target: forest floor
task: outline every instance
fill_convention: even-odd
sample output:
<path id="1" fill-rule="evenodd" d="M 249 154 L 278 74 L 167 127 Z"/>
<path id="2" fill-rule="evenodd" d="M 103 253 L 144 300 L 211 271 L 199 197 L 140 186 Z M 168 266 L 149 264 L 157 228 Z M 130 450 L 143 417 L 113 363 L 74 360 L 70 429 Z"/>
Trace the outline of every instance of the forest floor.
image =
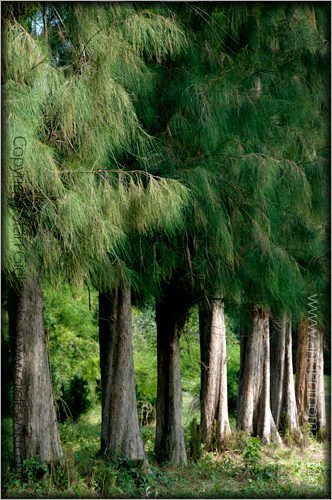
<path id="1" fill-rule="evenodd" d="M 102 461 L 96 457 L 99 448 L 101 417 L 100 406 L 95 406 L 89 413 L 81 417 L 77 423 L 71 424 L 67 422 L 59 425 L 64 454 L 63 464 L 58 466 L 47 479 L 43 479 L 44 471 L 37 461 L 31 459 L 25 463 L 23 480 L 19 480 L 14 473 L 8 470 L 8 460 L 3 455 L 2 498 L 176 498 L 330 498 L 330 441 L 319 442 L 311 437 L 306 438 L 306 446 L 296 444 L 290 436 L 284 436 L 284 443 L 281 447 L 276 444 L 261 446 L 259 440 L 246 437 L 242 434 L 234 431 L 225 450 L 221 453 L 202 451 L 202 455 L 197 462 L 190 461 L 188 467 L 180 466 L 175 467 L 168 464 L 156 464 L 153 458 L 154 425 L 142 427 L 142 434 L 153 475 L 149 477 L 131 465 L 129 461 L 119 467 L 119 463 Z M 3 454 L 9 446 L 5 436 L 10 436 L 11 419 L 4 419 L 3 424 Z M 189 444 L 189 425 L 185 429 L 187 443 Z"/>

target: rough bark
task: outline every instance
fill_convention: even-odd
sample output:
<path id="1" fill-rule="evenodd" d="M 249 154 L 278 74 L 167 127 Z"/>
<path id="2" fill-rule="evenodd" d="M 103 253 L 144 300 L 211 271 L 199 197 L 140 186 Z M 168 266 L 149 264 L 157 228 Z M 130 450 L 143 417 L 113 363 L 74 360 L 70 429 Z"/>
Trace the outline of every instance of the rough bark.
<path id="1" fill-rule="evenodd" d="M 242 430 L 248 434 L 259 436 L 263 442 L 269 442 L 275 437 L 278 442 L 282 442 L 280 436 L 276 428 L 272 415 L 270 404 L 270 366 L 269 313 L 254 308 L 251 314 L 251 329 L 243 328 L 242 331 L 240 348 L 241 352 L 238 392 L 237 417 L 237 429 Z"/>
<path id="2" fill-rule="evenodd" d="M 201 353 L 201 390 L 200 394 L 201 410 L 201 424 L 202 440 L 206 445 L 206 449 L 210 451 L 211 445 L 211 439 L 217 439 L 217 446 L 221 447 L 222 443 L 227 435 L 230 434 L 230 427 L 228 417 L 227 382 L 227 367 L 226 344 L 224 312 L 224 308 L 223 304 L 213 303 L 212 308 L 205 304 L 200 307 L 199 314 L 200 341 Z M 217 435 L 213 436 L 212 429 Z M 216 421 L 216 427 L 214 427 L 214 421 Z"/>
<path id="3" fill-rule="evenodd" d="M 156 303 L 157 341 L 158 377 L 157 386 L 156 417 L 156 429 L 155 452 L 159 460 L 167 460 L 176 464 L 182 462 L 187 465 L 187 456 L 185 446 L 182 401 L 182 391 L 180 367 L 180 339 L 184 326 L 189 304 L 184 296 L 180 294 L 175 285 L 168 285 L 163 287 L 164 299 Z"/>
<path id="4" fill-rule="evenodd" d="M 311 430 L 316 433 L 319 429 L 323 430 L 326 426 L 326 414 L 324 388 L 324 371 L 323 348 L 323 330 L 319 327 L 314 327 L 312 320 L 307 317 L 300 322 L 299 328 L 297 354 L 295 390 L 297 407 L 300 425 L 307 423 L 311 424 Z"/>
<path id="5" fill-rule="evenodd" d="M 40 276 L 38 272 L 30 272 L 22 282 L 18 290 L 11 288 L 9 300 L 9 328 L 14 341 L 14 381 L 13 404 L 13 438 L 14 460 L 16 469 L 20 471 L 23 461 L 37 455 L 41 463 L 46 464 L 58 461 L 63 456 L 57 424 L 56 410 L 49 363 L 48 340 L 45 330 L 44 324 L 42 294 Z"/>
<path id="6" fill-rule="evenodd" d="M 131 303 L 130 288 L 124 283 L 107 293 L 99 293 L 99 332 L 101 379 L 102 407 L 101 447 L 101 452 L 110 456 L 135 460 L 142 460 L 146 469 L 150 471 L 139 426 L 135 388 L 135 376 L 133 358 L 131 313 Z"/>
<path id="7" fill-rule="evenodd" d="M 301 438 L 302 434 L 300 429 L 295 396 L 295 392 L 293 374 L 292 349 L 292 342 L 291 319 L 287 314 L 284 314 L 280 324 L 276 325 L 271 320 L 270 325 L 271 333 L 270 337 L 271 363 L 271 408 L 274 421 L 279 431 L 285 431 L 287 428 L 296 438 Z"/>

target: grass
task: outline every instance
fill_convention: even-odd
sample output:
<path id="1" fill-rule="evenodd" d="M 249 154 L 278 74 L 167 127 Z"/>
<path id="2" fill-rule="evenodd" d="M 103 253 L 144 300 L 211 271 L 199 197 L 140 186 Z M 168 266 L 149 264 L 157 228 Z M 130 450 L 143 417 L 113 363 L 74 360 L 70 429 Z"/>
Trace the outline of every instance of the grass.
<path id="1" fill-rule="evenodd" d="M 142 435 L 153 475 L 148 477 L 134 466 L 120 467 L 118 462 L 106 462 L 96 458 L 99 447 L 101 420 L 100 407 L 96 406 L 75 424 L 64 423 L 59 425 L 64 454 L 63 463 L 53 470 L 48 478 L 43 479 L 43 471 L 37 461 L 29 460 L 25 465 L 25 474 L 23 480 L 19 480 L 14 473 L 8 471 L 9 462 L 3 462 L 3 469 L 7 469 L 3 478 L 3 498 L 54 498 L 58 497 L 87 498 L 290 498 L 330 498 L 328 486 L 329 476 L 329 468 L 326 458 L 328 444 L 318 442 L 310 437 L 308 449 L 302 449 L 295 445 L 278 447 L 275 443 L 262 448 L 258 439 L 246 437 L 244 434 L 234 431 L 228 445 L 223 453 L 204 453 L 198 463 L 190 462 L 188 467 L 180 466 L 175 467 L 167 463 L 160 465 L 154 461 L 153 448 L 155 430 L 153 426 L 142 427 Z M 3 426 L 4 435 L 9 435 L 11 428 L 10 419 L 5 419 Z M 189 432 L 186 426 L 186 439 L 189 450 Z M 9 441 L 4 438 L 3 445 L 9 447 Z"/>

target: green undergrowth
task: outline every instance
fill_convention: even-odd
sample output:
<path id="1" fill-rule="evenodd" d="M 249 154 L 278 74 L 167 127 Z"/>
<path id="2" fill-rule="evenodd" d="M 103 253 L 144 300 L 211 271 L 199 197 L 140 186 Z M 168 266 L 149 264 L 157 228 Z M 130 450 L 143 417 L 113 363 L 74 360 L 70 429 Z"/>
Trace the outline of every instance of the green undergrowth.
<path id="1" fill-rule="evenodd" d="M 328 488 L 330 467 L 326 460 L 328 445 L 309 437 L 307 448 L 301 448 L 294 443 L 290 446 L 279 446 L 274 443 L 263 447 L 259 439 L 246 437 L 243 433 L 233 431 L 222 453 L 213 452 L 207 453 L 203 447 L 198 455 L 196 446 L 196 462 L 190 458 L 188 468 L 181 464 L 175 467 L 168 463 L 157 464 L 154 458 L 153 448 L 155 428 L 151 426 L 142 426 L 142 434 L 152 473 L 149 477 L 136 462 L 128 460 L 114 460 L 98 458 L 101 422 L 101 413 L 100 406 L 95 406 L 75 423 L 65 422 L 59 425 L 64 454 L 62 463 L 54 466 L 48 476 L 36 457 L 24 463 L 22 479 L 18 478 L 10 468 L 10 444 L 5 442 L 9 455 L 3 471 L 3 498 L 10 498 L 143 498 L 330 498 Z M 191 453 L 190 426 L 185 431 L 188 455 Z M 5 419 L 4 428 L 10 434 L 10 419 Z"/>

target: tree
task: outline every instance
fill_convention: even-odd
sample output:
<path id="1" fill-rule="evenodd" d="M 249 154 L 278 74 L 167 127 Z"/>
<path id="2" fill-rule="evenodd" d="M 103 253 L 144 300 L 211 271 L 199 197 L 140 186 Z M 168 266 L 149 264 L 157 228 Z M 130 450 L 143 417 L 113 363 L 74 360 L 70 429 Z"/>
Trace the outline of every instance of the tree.
<path id="1" fill-rule="evenodd" d="M 102 271 L 102 278 L 99 277 L 100 299 L 100 332 L 103 421 L 102 428 L 101 451 L 109 455 L 119 451 L 121 457 L 143 459 L 148 469 L 148 465 L 139 428 L 135 392 L 135 376 L 133 368 L 131 330 L 129 326 L 131 314 L 130 287 L 121 279 L 111 291 L 107 285 L 107 275 Z M 168 238 L 176 231 L 181 220 L 182 205 L 186 192 L 173 183 L 162 180 L 155 182 L 151 176 L 137 177 L 138 192 L 131 195 L 125 221 L 128 238 L 126 247 L 119 251 L 119 270 L 135 271 L 136 240 L 141 240 L 142 235 L 150 237 L 155 231 L 164 232 Z M 137 52 L 145 50 L 149 58 L 165 55 L 181 48 L 183 44 L 176 25 L 168 19 L 152 12 L 142 11 L 145 15 L 151 16 L 151 23 L 145 21 L 141 28 L 141 37 L 146 41 Z M 134 271 L 130 277 L 131 285 L 141 286 L 140 278 L 135 280 Z M 128 426 L 119 425 L 124 413 L 128 414 Z M 115 366 L 117 360 L 125 360 L 121 371 Z M 128 399 L 123 397 L 123 387 L 128 387 Z M 110 328 L 116 311 L 117 324 Z M 136 160 L 132 157 L 126 160 L 131 166 Z M 119 401 L 116 412 L 113 405 L 114 400 Z M 139 89 L 138 95 L 144 96 L 143 92 Z M 150 178 L 150 184 L 146 183 L 146 178 Z M 142 88 L 145 80 L 141 78 Z M 117 162 L 115 154 L 113 158 Z M 156 281 L 155 275 L 152 281 Z M 122 433 L 117 429 L 123 429 Z"/>
<path id="2" fill-rule="evenodd" d="M 97 269 L 91 273 L 100 280 L 94 283 L 99 284 L 99 329 L 102 396 L 102 422 L 101 451 L 106 454 L 113 455 L 119 451 L 121 458 L 143 459 L 148 469 L 147 461 L 139 428 L 137 410 L 135 390 L 135 376 L 133 362 L 131 322 L 131 298 L 130 285 L 145 289 L 140 279 L 140 274 L 135 276 L 133 265 L 131 270 L 128 265 L 134 261 L 136 247 L 135 243 L 137 236 L 146 232 L 151 235 L 154 231 L 163 232 L 170 237 L 182 227 L 181 211 L 187 194 L 175 186 L 173 190 L 171 184 L 162 180 L 153 189 L 149 184 L 146 190 L 140 187 L 141 194 L 134 191 L 134 198 L 128 205 L 124 219 L 124 226 L 127 230 L 128 239 L 127 246 L 118 251 L 118 272 L 121 278 L 110 280 L 108 261 L 109 255 L 103 266 L 96 262 Z M 122 423 L 124 413 L 128 416 L 127 426 Z M 155 275 L 150 287 L 153 288 L 157 279 Z M 116 268 L 113 263 L 113 273 Z M 166 205 L 170 211 L 165 210 Z M 118 401 L 117 406 L 113 401 Z"/>
<path id="3" fill-rule="evenodd" d="M 174 463 L 187 463 L 187 458 L 184 437 L 182 402 L 182 392 L 180 368 L 180 340 L 191 303 L 190 293 L 183 287 L 178 286 L 178 277 L 174 276 L 170 283 L 162 286 L 163 295 L 156 305 L 157 341 L 158 375 L 157 388 L 156 414 L 157 416 L 156 429 L 155 452 L 159 460 L 167 459 Z"/>
<path id="4" fill-rule="evenodd" d="M 212 440 L 216 439 L 218 448 L 221 448 L 223 441 L 230 433 L 230 427 L 228 418 L 227 373 L 226 336 L 225 327 L 224 304 L 219 304 L 215 302 L 211 305 L 205 303 L 205 307 L 201 307 L 199 312 L 200 330 L 201 360 L 201 390 L 200 394 L 201 406 L 201 424 L 202 440 L 206 445 L 207 450 L 211 449 Z"/>
<path id="5" fill-rule="evenodd" d="M 226 296 L 241 302 L 252 315 L 252 339 L 245 345 L 258 344 L 263 361 L 256 369 L 269 377 L 266 317 L 269 312 L 298 314 L 302 306 L 305 280 L 313 276 L 319 257 L 317 241 L 322 230 L 322 206 L 312 198 L 322 184 L 325 149 L 323 92 L 326 81 L 322 75 L 327 53 L 323 23 L 326 7 L 312 11 L 301 6 L 227 5 L 175 6 L 170 18 L 161 4 L 145 9 L 134 5 L 110 4 L 96 7 L 64 4 L 24 10 L 22 25 L 15 21 L 13 5 L 6 11 L 5 108 L 8 121 L 5 156 L 7 169 L 5 190 L 8 246 L 5 262 L 8 275 L 18 269 L 14 262 L 15 220 L 24 220 L 33 258 L 42 272 L 55 273 L 80 281 L 87 277 L 102 291 L 115 297 L 119 284 L 130 282 L 158 298 L 161 319 L 167 316 L 161 300 L 173 306 L 172 293 L 184 300 L 183 307 L 173 313 L 159 342 L 160 360 L 173 358 L 167 375 L 170 391 L 161 384 L 157 425 L 163 437 L 157 439 L 168 455 L 166 434 L 172 435 L 176 461 L 184 458 L 179 389 L 181 385 L 176 350 L 188 306 L 209 297 Z M 265 398 L 253 426 L 268 435 L 268 387 L 252 389 Z M 13 143 L 18 137 L 25 140 L 24 159 L 27 169 L 20 171 L 21 143 L 16 150 L 14 168 L 10 168 Z M 168 217 L 160 216 L 167 206 L 166 191 L 171 207 Z M 167 396 L 171 397 L 171 408 L 177 408 L 169 418 Z M 250 355 L 243 353 L 242 360 L 251 364 Z M 186 27 L 187 45 L 183 31 L 174 20 Z M 311 261 L 308 276 L 302 267 Z M 37 23 L 43 19 L 43 31 L 37 30 Z M 14 184 L 24 187 L 16 195 Z M 118 278 L 123 272 L 127 279 L 119 283 Z M 27 270 L 19 265 L 21 278 Z M 118 359 L 120 352 L 107 358 Z"/>
<path id="6" fill-rule="evenodd" d="M 33 74 L 28 72 L 31 66 L 41 61 L 45 53 L 26 31 L 24 27 L 15 22 L 11 23 L 5 18 L 5 110 L 9 119 L 6 135 L 4 160 L 6 168 L 5 173 L 5 215 L 7 235 L 9 239 L 8 252 L 4 260 L 4 266 L 11 283 L 9 301 L 9 327 L 14 347 L 14 377 L 13 426 L 14 460 L 16 469 L 20 472 L 23 460 L 39 454 L 42 464 L 60 460 L 62 453 L 57 426 L 55 405 L 50 372 L 46 333 L 44 327 L 39 264 L 35 265 L 31 249 L 26 247 L 36 233 L 34 215 L 40 206 L 40 199 L 37 194 L 33 204 L 29 202 L 30 191 L 29 180 L 32 184 L 36 171 L 27 171 L 33 154 L 37 152 L 41 154 L 41 164 L 50 166 L 54 164 L 52 157 L 38 140 L 35 151 L 31 146 L 33 131 L 38 127 L 38 97 L 34 96 L 33 85 L 39 77 L 45 75 L 45 68 L 40 68 Z M 52 177 L 53 189 L 46 189 L 50 197 L 59 186 L 59 180 L 56 175 Z M 20 109 L 22 101 L 30 109 L 29 124 Z M 45 189 L 45 182 L 50 181 L 41 176 L 39 187 Z M 17 59 L 18 51 L 22 60 Z"/>
<path id="7" fill-rule="evenodd" d="M 251 325 L 242 329 L 241 336 L 241 360 L 239 376 L 237 414 L 237 429 L 242 430 L 248 434 L 257 435 L 265 442 L 271 442 L 275 437 L 279 443 L 281 440 L 272 415 L 270 405 L 270 347 L 269 316 L 266 311 L 255 309 L 250 315 Z"/>
<path id="8" fill-rule="evenodd" d="M 41 284 L 39 271 L 31 269 L 19 289 L 11 291 L 9 307 L 10 332 L 14 340 L 14 356 L 15 362 L 14 371 L 13 406 L 13 441 L 14 459 L 16 467 L 20 471 L 24 459 L 38 455 L 42 464 L 59 461 L 63 455 L 58 431 L 56 409 L 52 385 L 47 333 L 44 326 Z"/>
<path id="9" fill-rule="evenodd" d="M 183 44 L 184 38 L 173 22 L 161 16 L 154 16 L 148 11 L 138 11 L 132 6 L 107 5 L 94 8 L 63 4 L 57 9 L 50 3 L 42 13 L 38 5 L 23 15 L 23 24 L 17 23 L 15 6 L 8 6 L 5 19 L 6 37 L 5 80 L 5 109 L 8 120 L 5 157 L 6 165 L 6 234 L 9 244 L 5 260 L 5 270 L 10 275 L 17 273 L 21 280 L 30 279 L 30 261 L 36 262 L 37 273 L 46 272 L 53 278 L 53 273 L 81 282 L 95 270 L 95 263 L 108 271 L 108 280 L 112 281 L 112 259 L 118 247 L 125 239 L 122 214 L 124 197 L 126 205 L 136 209 L 143 191 L 141 184 L 128 181 L 129 174 L 122 176 L 117 163 L 115 175 L 111 172 L 109 158 L 125 150 L 138 157 L 147 158 L 153 141 L 141 126 L 136 115 L 133 97 L 145 80 L 141 94 L 148 93 L 150 74 L 146 74 L 142 54 L 160 56 Z M 23 242 L 20 241 L 21 259 L 14 253 L 18 219 L 25 227 L 25 237 L 30 241 L 27 253 L 28 268 L 24 267 Z M 41 386 L 35 392 L 39 397 L 28 403 L 38 406 L 43 391 Z M 37 450 L 26 447 L 20 459 L 28 458 Z M 20 288 L 21 295 L 36 285 L 32 282 Z M 43 32 L 38 31 L 36 25 L 43 13 Z M 149 202 L 153 197 L 154 185 L 148 183 Z M 45 370 L 48 365 L 44 348 L 44 360 L 40 368 Z M 110 44 L 113 49 L 112 58 L 108 57 Z M 38 380 L 48 379 L 44 372 Z M 40 315 L 37 310 L 34 316 L 37 322 Z M 23 367 L 28 372 L 30 368 L 27 362 Z M 30 339 L 28 330 L 23 334 Z M 124 61 L 131 64 L 124 68 Z M 23 296 L 18 301 L 26 301 Z M 53 456 L 44 452 L 43 456 Z"/>
<path id="10" fill-rule="evenodd" d="M 111 291 L 109 295 L 99 294 L 99 332 L 101 379 L 102 408 L 101 452 L 120 456 L 125 458 L 142 460 L 145 464 L 145 468 L 149 468 L 139 426 L 135 390 L 135 376 L 133 360 L 130 289 L 126 283 L 120 282 L 119 286 Z"/>
<path id="11" fill-rule="evenodd" d="M 278 430 L 286 431 L 287 428 L 295 437 L 299 439 L 303 436 L 300 430 L 295 394 L 293 375 L 292 348 L 292 332 L 291 319 L 289 315 L 284 314 L 280 323 L 276 324 L 276 320 L 270 322 L 270 327 L 271 381 L 270 385 L 271 397 L 271 408 L 274 421 Z"/>

